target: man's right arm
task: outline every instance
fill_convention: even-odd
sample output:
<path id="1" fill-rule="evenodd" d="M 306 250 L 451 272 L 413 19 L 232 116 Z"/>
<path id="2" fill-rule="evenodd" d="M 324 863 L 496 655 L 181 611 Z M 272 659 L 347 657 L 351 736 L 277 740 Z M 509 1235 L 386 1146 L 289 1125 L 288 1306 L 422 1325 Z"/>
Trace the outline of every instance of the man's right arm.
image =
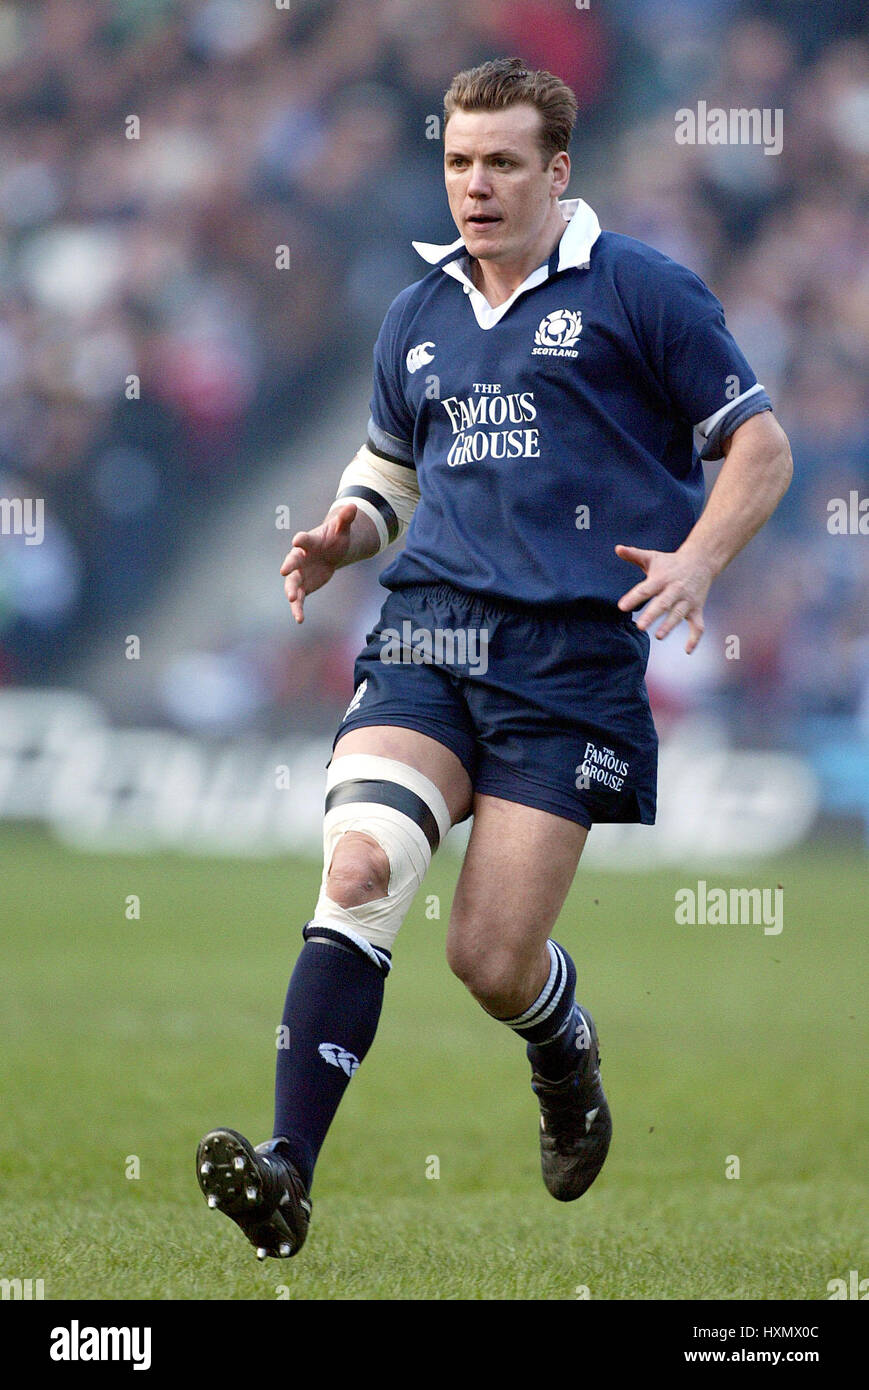
<path id="1" fill-rule="evenodd" d="M 304 597 L 323 586 L 337 569 L 373 556 L 405 533 L 420 495 L 415 470 L 387 460 L 363 445 L 342 475 L 336 499 L 323 522 L 310 532 L 299 532 L 293 538 L 293 546 L 280 568 L 285 580 L 285 591 L 296 621 L 303 622 Z"/>
<path id="2" fill-rule="evenodd" d="M 280 568 L 296 622 L 302 622 L 304 597 L 326 583 L 336 569 L 379 553 L 406 532 L 419 497 L 413 441 L 415 421 L 403 391 L 400 324 L 409 298 L 416 292 L 412 285 L 397 296 L 386 315 L 374 347 L 374 374 L 368 437 L 342 475 L 335 500 L 323 522 L 311 532 L 298 533 L 293 539 L 293 547 Z"/>
<path id="3" fill-rule="evenodd" d="M 374 523 L 379 541 L 378 550 L 382 550 L 405 534 L 419 499 L 419 487 L 415 469 L 386 457 L 366 444 L 357 453 L 341 477 L 336 498 L 331 510 L 350 500 Z"/>

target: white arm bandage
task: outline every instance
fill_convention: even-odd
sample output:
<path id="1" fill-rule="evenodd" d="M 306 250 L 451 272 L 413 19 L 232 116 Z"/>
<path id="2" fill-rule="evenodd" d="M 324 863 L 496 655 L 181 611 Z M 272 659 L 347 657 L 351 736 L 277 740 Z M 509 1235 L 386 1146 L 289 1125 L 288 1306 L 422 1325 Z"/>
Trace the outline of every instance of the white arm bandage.
<path id="1" fill-rule="evenodd" d="M 380 551 L 404 534 L 413 515 L 420 494 L 416 472 L 413 468 L 393 463 L 373 453 L 367 446 L 362 446 L 341 476 L 336 499 L 330 510 L 339 503 L 352 502 L 375 523 L 380 541 Z"/>

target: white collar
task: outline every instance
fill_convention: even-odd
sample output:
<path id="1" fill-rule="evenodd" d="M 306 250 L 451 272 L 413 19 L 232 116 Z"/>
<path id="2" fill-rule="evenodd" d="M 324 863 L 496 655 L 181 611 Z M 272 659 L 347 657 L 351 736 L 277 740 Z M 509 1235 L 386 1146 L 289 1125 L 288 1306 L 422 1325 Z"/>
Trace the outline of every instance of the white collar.
<path id="1" fill-rule="evenodd" d="M 447 246 L 414 241 L 412 245 L 417 252 L 432 265 L 440 265 L 443 270 L 461 283 L 469 296 L 480 327 L 489 328 L 499 321 L 521 293 L 542 283 L 553 273 L 572 268 L 583 268 L 589 265 L 591 249 L 601 232 L 599 221 L 592 208 L 581 199 L 559 200 L 559 206 L 566 221 L 566 228 L 557 246 L 557 263 L 553 266 L 553 256 L 529 275 L 507 301 L 493 308 L 469 276 L 470 260 L 462 237 Z"/>

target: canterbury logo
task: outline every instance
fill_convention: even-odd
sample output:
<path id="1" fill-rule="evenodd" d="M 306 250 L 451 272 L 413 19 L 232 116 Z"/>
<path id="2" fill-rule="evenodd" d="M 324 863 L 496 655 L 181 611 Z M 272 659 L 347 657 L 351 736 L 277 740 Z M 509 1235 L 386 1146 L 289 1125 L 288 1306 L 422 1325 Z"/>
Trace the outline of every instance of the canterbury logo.
<path id="1" fill-rule="evenodd" d="M 366 677 L 355 692 L 351 701 L 343 717 L 342 722 L 348 718 L 358 707 L 366 691 L 368 682 Z"/>
<path id="2" fill-rule="evenodd" d="M 428 352 L 436 345 L 432 342 L 425 342 L 411 348 L 406 355 L 406 365 L 409 372 L 413 374 L 423 366 L 433 361 L 433 353 Z"/>
<path id="3" fill-rule="evenodd" d="M 579 311 L 563 309 L 553 311 L 542 319 L 535 334 L 535 343 L 538 347 L 556 349 L 566 349 L 572 347 L 580 335 L 582 327 L 582 317 Z"/>
<path id="4" fill-rule="evenodd" d="M 341 1068 L 350 1078 L 360 1065 L 358 1058 L 353 1054 L 337 1044 L 329 1043 L 321 1043 L 318 1048 L 319 1055 L 329 1064 Z"/>

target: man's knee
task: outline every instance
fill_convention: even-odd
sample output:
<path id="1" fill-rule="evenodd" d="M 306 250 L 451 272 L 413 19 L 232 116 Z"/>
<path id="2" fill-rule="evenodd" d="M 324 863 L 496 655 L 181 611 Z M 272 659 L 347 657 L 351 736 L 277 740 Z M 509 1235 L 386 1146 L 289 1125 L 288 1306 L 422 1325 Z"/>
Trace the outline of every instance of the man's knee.
<path id="1" fill-rule="evenodd" d="M 517 987 L 523 982 L 528 966 L 524 952 L 518 952 L 503 944 L 481 947 L 460 937 L 455 937 L 447 941 L 447 960 L 452 971 L 484 1007 L 495 1007 L 514 997 Z"/>
<path id="2" fill-rule="evenodd" d="M 374 755 L 348 754 L 332 761 L 327 778 L 326 814 L 324 820 L 324 872 L 312 922 L 352 933 L 387 951 L 391 951 L 397 932 L 429 865 L 433 853 L 450 826 L 449 812 L 440 790 L 420 772 L 395 761 Z"/>
<path id="3" fill-rule="evenodd" d="M 370 836 L 360 831 L 350 831 L 343 834 L 337 842 L 328 871 L 326 882 L 329 898 L 341 907 L 351 908 L 386 896 L 389 888 L 390 866 L 386 851 Z"/>

